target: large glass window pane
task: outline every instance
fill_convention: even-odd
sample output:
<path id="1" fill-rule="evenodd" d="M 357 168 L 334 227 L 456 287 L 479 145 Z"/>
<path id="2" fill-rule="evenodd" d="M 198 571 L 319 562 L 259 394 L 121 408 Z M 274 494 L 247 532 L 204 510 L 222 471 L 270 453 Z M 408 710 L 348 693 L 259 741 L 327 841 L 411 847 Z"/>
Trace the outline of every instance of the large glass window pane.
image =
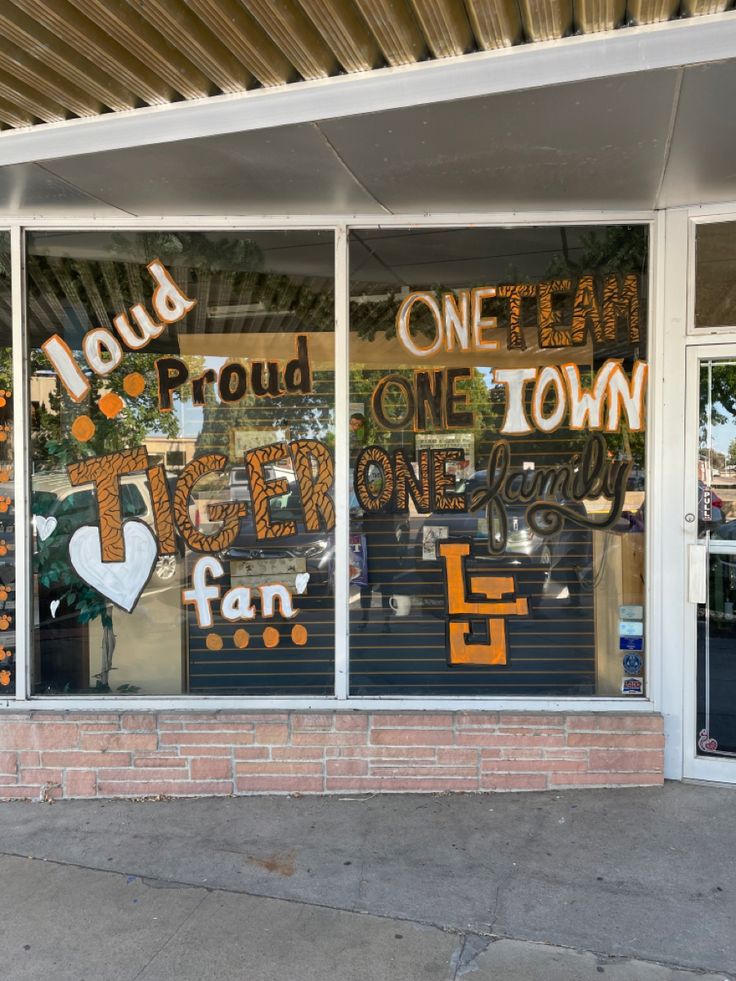
<path id="1" fill-rule="evenodd" d="M 33 233 L 28 240 L 28 323 L 31 357 L 35 620 L 33 689 L 36 693 L 241 694 L 327 695 L 333 693 L 334 653 L 333 550 L 334 336 L 333 237 L 331 232 L 168 232 Z"/>
<path id="2" fill-rule="evenodd" d="M 696 226 L 696 277 L 695 300 L 695 328 L 736 327 L 736 222 L 703 223 Z"/>
<path id="3" fill-rule="evenodd" d="M 16 647 L 15 558 L 15 536 L 13 419 L 11 289 L 10 248 L 8 232 L 0 232 L 0 698 L 15 694 Z"/>
<path id="4" fill-rule="evenodd" d="M 465 695 L 640 695 L 644 693 L 644 565 L 647 228 L 622 227 L 575 228 L 366 230 L 351 236 L 350 412 L 351 510 L 350 686 L 352 694 Z"/>

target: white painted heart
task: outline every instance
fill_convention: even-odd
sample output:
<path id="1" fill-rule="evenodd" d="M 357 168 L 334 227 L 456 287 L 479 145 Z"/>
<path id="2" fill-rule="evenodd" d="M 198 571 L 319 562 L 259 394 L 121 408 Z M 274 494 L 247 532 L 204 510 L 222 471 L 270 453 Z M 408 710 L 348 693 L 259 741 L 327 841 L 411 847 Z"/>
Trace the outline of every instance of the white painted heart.
<path id="1" fill-rule="evenodd" d="M 35 514 L 33 519 L 39 539 L 44 541 L 53 533 L 57 526 L 57 519 L 53 516 L 44 517 Z"/>
<path id="2" fill-rule="evenodd" d="M 303 594 L 306 590 L 310 577 L 310 573 L 300 573 L 295 576 L 295 589 L 298 595 Z"/>
<path id="3" fill-rule="evenodd" d="M 51 618 L 55 618 L 57 612 L 60 605 L 60 600 L 55 600 L 50 602 L 50 608 Z"/>
<path id="4" fill-rule="evenodd" d="M 69 552 L 71 563 L 80 578 L 126 612 L 132 612 L 151 575 L 157 556 L 157 543 L 149 528 L 140 521 L 130 520 L 123 524 L 123 537 L 126 557 L 124 562 L 102 562 L 100 532 L 97 526 L 82 526 L 74 532 L 69 543 Z"/>

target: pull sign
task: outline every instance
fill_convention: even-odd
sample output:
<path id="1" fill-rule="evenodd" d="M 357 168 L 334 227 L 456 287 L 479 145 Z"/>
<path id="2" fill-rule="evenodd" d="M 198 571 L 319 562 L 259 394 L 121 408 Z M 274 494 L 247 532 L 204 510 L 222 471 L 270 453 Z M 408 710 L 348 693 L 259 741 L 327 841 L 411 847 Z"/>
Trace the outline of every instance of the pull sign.
<path id="1" fill-rule="evenodd" d="M 691 603 L 705 604 L 707 600 L 707 561 L 708 549 L 706 544 L 693 544 L 688 546 L 689 554 L 688 587 L 688 598 Z"/>
<path id="2" fill-rule="evenodd" d="M 704 486 L 702 493 L 702 520 L 705 522 L 712 522 L 713 518 L 712 511 L 712 492 L 710 487 Z"/>

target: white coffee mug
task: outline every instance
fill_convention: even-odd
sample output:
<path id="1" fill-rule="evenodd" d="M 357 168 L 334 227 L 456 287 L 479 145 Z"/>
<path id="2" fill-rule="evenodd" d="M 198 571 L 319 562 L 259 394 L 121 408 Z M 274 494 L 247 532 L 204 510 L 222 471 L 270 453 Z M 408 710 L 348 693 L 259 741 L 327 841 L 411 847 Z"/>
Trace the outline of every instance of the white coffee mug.
<path id="1" fill-rule="evenodd" d="M 401 617 L 408 616 L 411 610 L 411 598 L 406 595 L 396 595 L 396 594 L 389 597 L 389 604 L 396 615 Z"/>

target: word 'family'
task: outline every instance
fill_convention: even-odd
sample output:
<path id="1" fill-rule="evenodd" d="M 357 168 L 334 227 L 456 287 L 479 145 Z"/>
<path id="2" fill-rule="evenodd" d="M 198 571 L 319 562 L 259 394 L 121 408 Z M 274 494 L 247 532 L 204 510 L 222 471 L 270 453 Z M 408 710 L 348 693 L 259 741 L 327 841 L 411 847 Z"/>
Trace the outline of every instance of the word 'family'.
<path id="1" fill-rule="evenodd" d="M 566 520 L 577 526 L 592 529 L 608 529 L 620 516 L 624 505 L 627 480 L 632 467 L 631 459 L 615 460 L 609 458 L 604 435 L 592 432 L 579 454 L 574 454 L 568 462 L 527 471 L 510 469 L 510 444 L 501 439 L 491 446 L 484 487 L 458 490 L 453 476 L 446 471 L 449 464 L 464 470 L 465 454 L 462 448 L 418 450 L 416 470 L 402 449 L 390 453 L 378 446 L 365 447 L 357 456 L 354 477 L 354 489 L 361 508 L 369 513 L 407 513 L 410 500 L 419 513 L 468 512 L 486 508 L 489 530 L 488 547 L 491 554 L 501 554 L 506 550 L 508 526 L 506 505 L 527 504 L 526 518 L 535 534 L 549 536 L 560 532 Z M 584 508 L 575 508 L 589 498 L 603 498 L 610 503 L 609 513 L 589 516 Z"/>

